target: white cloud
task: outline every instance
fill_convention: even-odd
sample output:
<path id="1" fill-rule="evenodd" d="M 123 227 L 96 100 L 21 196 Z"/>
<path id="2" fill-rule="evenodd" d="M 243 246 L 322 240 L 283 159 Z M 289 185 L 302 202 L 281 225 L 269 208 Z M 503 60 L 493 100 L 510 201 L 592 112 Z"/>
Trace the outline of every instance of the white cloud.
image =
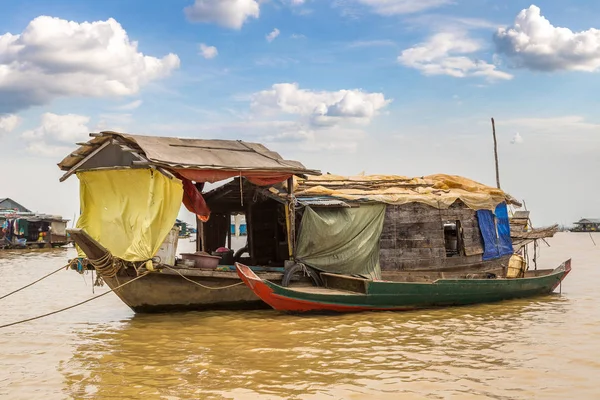
<path id="1" fill-rule="evenodd" d="M 29 142 L 26 148 L 26 151 L 34 155 L 43 157 L 54 158 L 63 157 L 69 154 L 73 150 L 73 146 L 68 146 L 52 144 L 42 141 Z"/>
<path id="2" fill-rule="evenodd" d="M 199 46 L 200 50 L 200 55 L 206 59 L 211 59 L 215 58 L 218 54 L 218 49 L 214 46 L 209 46 L 203 43 L 202 42 Z"/>
<path id="3" fill-rule="evenodd" d="M 527 68 L 532 70 L 551 71 L 563 70 L 596 71 L 600 68 L 600 30 L 592 28 L 586 31 L 574 32 L 567 28 L 555 27 L 542 15 L 539 7 L 532 5 L 527 9 L 523 9 L 517 16 L 512 27 L 498 29 L 494 37 L 498 52 L 506 55 L 515 67 Z"/>
<path id="4" fill-rule="evenodd" d="M 501 25 L 485 19 L 478 18 L 460 17 L 443 14 L 426 13 L 404 18 L 403 22 L 408 24 L 417 28 L 429 28 L 434 27 L 438 31 L 467 30 L 472 30 L 481 29 L 494 31 Z"/>
<path id="5" fill-rule="evenodd" d="M 260 13 L 260 6 L 258 1 L 254 0 L 195 0 L 194 4 L 186 7 L 184 11 L 188 19 L 193 22 L 211 23 L 215 23 L 224 27 L 234 29 L 240 29 L 249 18 L 258 18 Z"/>
<path id="6" fill-rule="evenodd" d="M 523 143 L 523 139 L 519 132 L 517 132 L 513 137 L 511 141 L 511 144 L 519 144 Z"/>
<path id="7" fill-rule="evenodd" d="M 10 133 L 11 132 L 17 127 L 20 122 L 20 118 L 16 115 L 8 114 L 10 115 L 3 115 L 5 116 L 0 115 L 0 136 L 6 133 Z"/>
<path id="8" fill-rule="evenodd" d="M 133 110 L 138 108 L 142 105 L 143 101 L 138 99 L 129 103 L 116 107 L 117 110 L 121 110 L 126 111 Z"/>
<path id="9" fill-rule="evenodd" d="M 265 133 L 265 129 L 261 129 L 258 139 L 267 143 L 286 143 L 293 142 L 296 149 L 302 151 L 321 151 L 326 150 L 348 152 L 356 151 L 359 141 L 367 135 L 361 128 L 372 121 L 392 100 L 385 98 L 384 93 L 369 93 L 358 89 L 333 91 L 315 91 L 302 89 L 295 83 L 282 83 L 273 85 L 270 90 L 265 90 L 255 93 L 251 97 L 251 108 L 255 114 L 255 118 L 264 118 L 270 116 L 276 116 L 281 119 L 271 122 L 277 124 Z M 281 118 L 291 118 L 282 122 Z"/>
<path id="10" fill-rule="evenodd" d="M 305 35 L 301 34 L 293 34 L 289 36 L 293 39 L 305 39 L 306 37 Z"/>
<path id="11" fill-rule="evenodd" d="M 291 114 L 307 118 L 315 126 L 330 125 L 342 122 L 363 123 L 368 123 L 379 111 L 390 103 L 391 99 L 386 99 L 383 93 L 368 93 L 358 89 L 333 91 L 313 91 L 299 88 L 298 83 L 282 83 L 273 85 L 271 89 L 258 92 L 252 96 L 251 107 L 256 111 L 267 114 L 278 113 Z"/>
<path id="12" fill-rule="evenodd" d="M 453 0 L 355 0 L 359 3 L 370 7 L 375 13 L 386 16 L 414 13 L 447 5 L 452 4 Z"/>
<path id="13" fill-rule="evenodd" d="M 484 77 L 490 80 L 501 79 L 511 79 L 512 75 L 496 69 L 496 66 L 485 61 L 475 59 L 471 56 L 482 48 L 481 44 L 468 36 L 464 33 L 458 32 L 444 32 L 435 34 L 425 42 L 403 51 L 397 59 L 402 65 L 420 70 L 425 75 L 447 75 L 460 78 L 472 76 Z"/>
<path id="14" fill-rule="evenodd" d="M 572 132 L 578 132 L 590 136 L 589 133 L 596 133 L 600 131 L 600 124 L 587 121 L 585 117 L 578 115 L 565 115 L 567 116 L 547 117 L 539 117 L 517 118 L 507 119 L 502 121 L 503 125 L 515 127 L 521 127 L 526 129 L 531 133 L 538 133 L 543 134 L 550 133 L 562 132 L 563 135 L 568 136 Z"/>
<path id="15" fill-rule="evenodd" d="M 140 87 L 153 80 L 168 76 L 173 70 L 179 67 L 180 61 L 177 55 L 173 54 L 160 58 L 145 55 L 137 50 L 137 42 L 130 40 L 126 32 L 117 21 L 111 18 L 106 21 L 87 22 L 79 23 L 46 16 L 40 16 L 31 21 L 22 33 L 15 35 L 8 33 L 0 36 L 0 113 L 15 111 L 34 105 L 45 104 L 58 97 L 67 96 L 83 96 L 92 97 L 132 95 L 139 91 Z"/>
<path id="16" fill-rule="evenodd" d="M 28 140 L 46 139 L 66 143 L 72 143 L 87 138 L 89 131 L 87 125 L 90 121 L 90 117 L 74 114 L 59 115 L 51 113 L 44 113 L 41 117 L 41 125 L 34 129 L 23 132 L 22 137 Z"/>
<path id="17" fill-rule="evenodd" d="M 58 156 L 68 151 L 75 142 L 87 140 L 90 131 L 87 125 L 90 121 L 89 117 L 80 115 L 72 114 L 59 115 L 51 113 L 44 113 L 41 117 L 41 124 L 37 128 L 23 132 L 22 137 L 29 142 L 27 149 L 29 152 L 46 156 Z M 70 147 L 64 145 L 70 143 Z"/>
<path id="18" fill-rule="evenodd" d="M 365 132 L 359 129 L 339 128 L 331 128 L 323 130 L 317 130 L 308 128 L 304 126 L 297 126 L 289 130 L 285 130 L 266 135 L 260 136 L 257 138 L 268 146 L 277 147 L 280 145 L 290 146 L 291 143 L 296 151 L 306 153 L 321 152 L 325 151 L 339 153 L 355 153 L 358 149 L 358 143 L 367 136 Z"/>
<path id="19" fill-rule="evenodd" d="M 272 32 L 270 32 L 267 36 L 266 34 L 266 39 L 268 42 L 272 42 L 274 39 L 278 37 L 280 33 L 279 29 L 275 28 L 274 28 Z"/>
<path id="20" fill-rule="evenodd" d="M 132 114 L 126 113 L 106 113 L 98 115 L 98 119 L 94 127 L 90 131 L 95 132 L 108 131 L 123 132 L 127 132 L 131 130 L 129 128 L 133 122 Z"/>

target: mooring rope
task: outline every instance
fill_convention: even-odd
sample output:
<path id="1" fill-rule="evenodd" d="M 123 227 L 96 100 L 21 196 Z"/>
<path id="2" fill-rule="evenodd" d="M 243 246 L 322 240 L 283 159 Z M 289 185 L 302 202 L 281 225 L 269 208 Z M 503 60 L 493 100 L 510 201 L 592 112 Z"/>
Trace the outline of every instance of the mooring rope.
<path id="1" fill-rule="evenodd" d="M 0 297 L 0 301 L 1 300 L 9 296 L 27 288 L 54 274 L 60 271 L 61 270 L 68 268 L 68 264 L 66 267 L 62 266 L 58 269 L 31 283 Z"/>
<path id="2" fill-rule="evenodd" d="M 34 317 L 3 325 L 0 325 L 0 329 L 5 328 L 12 326 L 39 319 L 65 311 L 76 307 L 82 305 L 91 301 L 99 298 L 117 290 L 145 276 L 149 273 L 147 272 L 129 281 L 122 284 L 106 292 L 83 301 L 67 307 L 51 312 Z"/>
<path id="3" fill-rule="evenodd" d="M 203 285 L 195 281 L 188 278 L 175 269 L 165 264 L 161 264 L 161 266 L 175 272 L 180 275 L 184 279 L 201 287 L 210 290 L 218 290 L 225 289 L 233 287 L 244 284 L 244 281 L 240 282 L 230 285 L 218 287 L 212 287 Z"/>
<path id="4" fill-rule="evenodd" d="M 119 258 L 113 257 L 111 253 L 107 252 L 101 257 L 97 259 L 89 259 L 90 264 L 92 265 L 97 272 L 99 276 L 110 278 L 115 277 L 120 269 L 122 268 L 123 264 Z"/>

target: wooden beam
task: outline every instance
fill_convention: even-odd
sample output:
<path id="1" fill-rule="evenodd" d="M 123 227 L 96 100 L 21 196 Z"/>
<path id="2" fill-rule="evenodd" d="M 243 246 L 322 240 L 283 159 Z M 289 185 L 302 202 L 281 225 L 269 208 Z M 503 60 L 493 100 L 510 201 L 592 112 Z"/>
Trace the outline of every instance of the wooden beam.
<path id="1" fill-rule="evenodd" d="M 86 232 L 82 229 L 78 228 L 71 229 L 66 230 L 70 235 L 73 240 L 81 249 L 86 255 L 90 259 L 98 259 L 102 257 L 109 252 L 108 250 L 94 239 Z"/>
<path id="2" fill-rule="evenodd" d="M 74 173 L 87 161 L 93 157 L 110 144 L 110 141 L 106 140 L 102 145 L 97 148 L 87 156 L 81 160 L 76 164 L 66 173 L 59 179 L 60 183 L 64 181 Z"/>
<path id="3" fill-rule="evenodd" d="M 286 215 L 289 215 L 288 220 L 288 239 L 289 259 L 294 261 L 296 248 L 295 239 L 295 210 L 294 187 L 294 181 L 292 176 L 287 180 L 288 202 L 285 206 L 286 208 Z"/>
<path id="4" fill-rule="evenodd" d="M 228 213 L 226 214 L 228 222 L 227 225 L 227 248 L 230 249 L 231 249 L 232 243 L 231 245 L 232 240 L 231 233 L 231 213 Z"/>

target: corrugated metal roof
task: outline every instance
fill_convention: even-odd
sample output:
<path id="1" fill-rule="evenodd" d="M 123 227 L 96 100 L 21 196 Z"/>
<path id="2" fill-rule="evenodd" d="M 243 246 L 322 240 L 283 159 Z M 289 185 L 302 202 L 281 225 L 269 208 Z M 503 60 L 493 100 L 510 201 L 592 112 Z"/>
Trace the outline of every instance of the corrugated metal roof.
<path id="1" fill-rule="evenodd" d="M 316 170 L 310 170 L 297 161 L 283 159 L 279 154 L 270 150 L 261 144 L 246 142 L 239 140 L 213 140 L 150 136 L 124 134 L 115 132 L 101 132 L 76 151 L 63 159 L 58 165 L 63 170 L 69 170 L 109 140 L 116 140 L 121 144 L 127 146 L 154 164 L 168 167 L 210 170 L 261 171 L 275 171 L 296 174 L 321 174 Z"/>
<path id="2" fill-rule="evenodd" d="M 577 224 L 600 224 L 600 219 L 582 219 L 579 221 L 574 223 Z"/>
<path id="3" fill-rule="evenodd" d="M 351 206 L 347 203 L 341 200 L 325 197 L 312 197 L 308 198 L 305 197 L 297 199 L 299 203 L 306 206 L 317 207 L 323 207 L 350 208 Z"/>
<path id="4" fill-rule="evenodd" d="M 513 218 L 516 219 L 528 219 L 530 214 L 530 212 L 529 211 L 519 210 L 520 211 L 515 211 L 513 214 Z"/>
<path id="5" fill-rule="evenodd" d="M 3 209 L 3 212 L 0 212 L 0 218 L 5 219 L 9 218 L 10 219 L 18 218 L 19 219 L 24 219 L 32 222 L 47 221 L 51 221 L 66 222 L 70 220 L 66 219 L 63 219 L 62 216 L 57 215 L 39 214 L 34 213 L 30 212 L 5 212 Z"/>
<path id="6" fill-rule="evenodd" d="M 2 207 L 2 203 L 6 202 L 11 203 L 9 209 L 17 209 L 21 211 L 22 212 L 31 212 L 30 210 L 10 198 L 1 198 L 0 201 L 0 210 L 6 209 L 6 207 Z"/>

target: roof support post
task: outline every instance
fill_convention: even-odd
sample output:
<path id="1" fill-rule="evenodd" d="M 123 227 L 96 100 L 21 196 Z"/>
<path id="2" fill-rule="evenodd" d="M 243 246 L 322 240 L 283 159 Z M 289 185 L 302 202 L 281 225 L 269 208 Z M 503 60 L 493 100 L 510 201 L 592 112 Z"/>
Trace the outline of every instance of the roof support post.
<path id="1" fill-rule="evenodd" d="M 293 187 L 294 183 L 293 174 L 287 181 L 288 201 L 286 205 L 286 219 L 288 231 L 288 243 L 289 259 L 293 261 L 295 257 L 295 250 L 296 245 L 295 240 L 295 203 Z"/>

